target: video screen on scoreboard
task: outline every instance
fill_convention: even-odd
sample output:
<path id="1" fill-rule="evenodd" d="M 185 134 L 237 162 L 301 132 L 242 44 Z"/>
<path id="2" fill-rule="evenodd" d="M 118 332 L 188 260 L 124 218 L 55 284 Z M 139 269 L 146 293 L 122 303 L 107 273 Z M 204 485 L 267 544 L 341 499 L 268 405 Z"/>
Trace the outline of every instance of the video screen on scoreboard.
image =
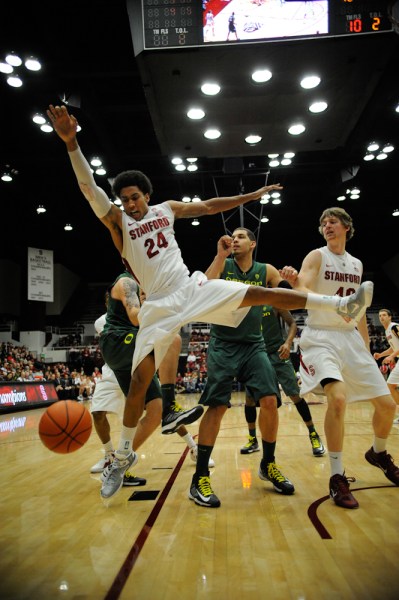
<path id="1" fill-rule="evenodd" d="M 203 2 L 203 27 L 204 43 L 264 40 L 280 38 L 289 38 L 312 37 L 329 33 L 329 0 L 321 0 L 295 1 L 289 0 L 209 0 Z"/>

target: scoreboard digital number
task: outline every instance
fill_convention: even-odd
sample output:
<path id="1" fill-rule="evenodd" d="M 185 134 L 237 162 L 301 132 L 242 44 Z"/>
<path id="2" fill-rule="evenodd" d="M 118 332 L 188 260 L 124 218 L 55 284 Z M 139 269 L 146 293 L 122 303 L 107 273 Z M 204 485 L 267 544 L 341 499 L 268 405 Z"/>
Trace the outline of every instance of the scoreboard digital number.
<path id="1" fill-rule="evenodd" d="M 143 0 L 144 43 L 145 49 L 196 46 L 202 45 L 203 40 L 202 29 L 202 2 L 198 0 Z"/>
<path id="2" fill-rule="evenodd" d="M 281 2 L 270 2 L 266 0 L 227 0 L 215 3 L 198 0 L 142 0 L 141 5 L 142 12 L 141 17 L 143 28 L 144 50 L 219 45 L 267 41 L 282 41 L 292 39 L 306 39 L 375 33 L 392 31 L 392 25 L 388 16 L 387 2 L 383 0 L 287 0 Z"/>

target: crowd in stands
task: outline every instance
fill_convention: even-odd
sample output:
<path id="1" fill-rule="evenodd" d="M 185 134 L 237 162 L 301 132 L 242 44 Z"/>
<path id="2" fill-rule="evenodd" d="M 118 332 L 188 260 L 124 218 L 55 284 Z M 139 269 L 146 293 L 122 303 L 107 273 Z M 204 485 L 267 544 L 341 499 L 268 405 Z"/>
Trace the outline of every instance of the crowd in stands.
<path id="1" fill-rule="evenodd" d="M 54 384 L 59 399 L 70 399 L 81 400 L 92 397 L 96 383 L 101 376 L 101 368 L 104 362 L 98 347 L 93 349 L 86 348 L 81 351 L 75 361 L 68 362 L 67 364 L 62 362 L 47 364 L 38 361 L 32 353 L 24 346 L 16 346 L 9 342 L 0 342 L 0 382 L 29 382 L 46 381 Z"/>

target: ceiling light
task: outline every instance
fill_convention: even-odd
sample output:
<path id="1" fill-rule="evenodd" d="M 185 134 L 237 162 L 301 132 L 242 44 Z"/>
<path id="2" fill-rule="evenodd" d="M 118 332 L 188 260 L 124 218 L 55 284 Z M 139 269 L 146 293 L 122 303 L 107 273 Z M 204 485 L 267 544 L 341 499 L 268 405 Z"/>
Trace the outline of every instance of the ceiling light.
<path id="1" fill-rule="evenodd" d="M 37 124 L 41 125 L 46 123 L 46 119 L 41 114 L 37 113 L 32 117 L 33 122 Z"/>
<path id="2" fill-rule="evenodd" d="M 263 217 L 259 220 L 263 223 L 269 222 L 269 218 L 264 216 L 265 217 Z"/>
<path id="3" fill-rule="evenodd" d="M 45 207 L 43 205 L 39 205 L 36 210 L 38 214 L 45 213 L 46 211 Z"/>
<path id="4" fill-rule="evenodd" d="M 189 164 L 187 168 L 188 171 L 193 172 L 198 170 L 198 166 L 195 164 Z"/>
<path id="5" fill-rule="evenodd" d="M 341 202 L 345 200 L 346 198 L 346 196 L 344 195 L 340 195 L 342 196 L 339 196 L 338 195 L 337 200 Z"/>
<path id="6" fill-rule="evenodd" d="M 292 160 L 288 158 L 285 158 L 281 160 L 281 165 L 286 166 L 290 165 L 292 162 Z"/>
<path id="7" fill-rule="evenodd" d="M 284 153 L 284 158 L 288 158 L 291 159 L 295 157 L 295 153 L 293 152 L 288 152 Z"/>
<path id="8" fill-rule="evenodd" d="M 12 75 L 7 78 L 7 83 L 12 87 L 13 87 L 17 88 L 22 86 L 23 84 L 22 80 L 16 75 Z"/>
<path id="9" fill-rule="evenodd" d="M 192 198 L 192 202 L 195 203 L 201 202 L 201 200 L 199 196 L 197 195 L 196 195 Z"/>
<path id="10" fill-rule="evenodd" d="M 67 224 L 64 226 L 64 230 L 67 231 L 71 231 L 73 228 L 71 224 Z"/>
<path id="11" fill-rule="evenodd" d="M 272 200 L 272 204 L 276 205 L 281 204 L 282 200 L 279 198 L 275 198 Z"/>
<path id="12" fill-rule="evenodd" d="M 298 124 L 294 124 L 289 127 L 288 132 L 292 135 L 298 135 L 302 134 L 305 130 L 306 129 L 304 125 L 300 123 L 296 123 Z"/>
<path id="13" fill-rule="evenodd" d="M 212 140 L 217 139 L 221 136 L 221 132 L 219 130 L 215 129 L 209 129 L 204 132 L 204 137 L 205 137 Z"/>
<path id="14" fill-rule="evenodd" d="M 0 61 L 0 72 L 5 74 L 9 74 L 13 72 L 13 67 L 7 63 Z"/>
<path id="15" fill-rule="evenodd" d="M 21 65 L 22 63 L 22 59 L 17 55 L 13 52 L 10 52 L 6 57 L 6 59 L 5 59 L 8 64 L 14 67 L 17 67 Z"/>
<path id="16" fill-rule="evenodd" d="M 194 157 L 189 158 L 185 159 L 188 161 L 186 162 L 193 163 L 197 162 L 198 158 Z"/>
<path id="17" fill-rule="evenodd" d="M 198 108 L 191 108 L 187 113 L 188 118 L 195 120 L 199 120 L 205 117 L 205 113 L 202 109 Z"/>
<path id="18" fill-rule="evenodd" d="M 102 165 L 102 162 L 100 158 L 98 157 L 94 157 L 90 160 L 90 164 L 95 167 L 98 167 Z"/>
<path id="19" fill-rule="evenodd" d="M 269 166 L 272 167 L 277 167 L 281 164 L 280 163 L 278 160 L 274 159 L 269 162 Z"/>
<path id="20" fill-rule="evenodd" d="M 278 198 L 282 195 L 278 192 L 273 192 L 271 195 L 272 198 Z"/>
<path id="21" fill-rule="evenodd" d="M 385 153 L 382 152 L 380 153 L 376 156 L 377 161 L 378 160 L 383 160 L 387 158 L 389 156 Z"/>
<path id="22" fill-rule="evenodd" d="M 325 101 L 319 101 L 312 103 L 309 107 L 309 111 L 313 113 L 319 113 L 323 112 L 327 109 L 328 105 Z"/>
<path id="23" fill-rule="evenodd" d="M 25 67 L 29 70 L 33 71 L 37 71 L 41 70 L 41 63 L 35 58 L 32 56 L 25 60 Z"/>
<path id="24" fill-rule="evenodd" d="M 98 175 L 105 175 L 106 173 L 106 171 L 104 167 L 102 166 L 97 169 L 96 169 L 95 173 Z"/>
<path id="25" fill-rule="evenodd" d="M 357 194 L 355 195 L 360 194 L 360 189 L 356 187 L 355 187 L 350 190 L 350 194 Z"/>
<path id="26" fill-rule="evenodd" d="M 114 204 L 118 206 L 121 206 L 122 205 L 122 201 L 118 198 L 117 197 L 114 201 Z"/>
<path id="27" fill-rule="evenodd" d="M 79 132 L 83 129 L 82 128 L 78 123 L 77 126 L 76 131 Z"/>
<path id="28" fill-rule="evenodd" d="M 395 111 L 399 113 L 399 104 L 398 104 L 395 109 Z"/>
<path id="29" fill-rule="evenodd" d="M 275 154 L 276 153 L 272 154 L 268 154 L 268 158 L 273 159 L 278 157 L 279 155 L 280 154 Z"/>
<path id="30" fill-rule="evenodd" d="M 171 163 L 175 165 L 181 164 L 183 162 L 181 158 L 179 157 L 175 157 L 171 159 Z"/>
<path id="31" fill-rule="evenodd" d="M 40 128 L 43 132 L 48 133 L 52 132 L 53 130 L 53 129 L 50 125 L 46 123 L 46 124 L 41 125 Z"/>
<path id="32" fill-rule="evenodd" d="M 269 203 L 270 195 L 268 194 L 266 194 L 261 197 L 260 202 L 261 204 L 265 204 Z"/>
<path id="33" fill-rule="evenodd" d="M 367 146 L 367 150 L 370 152 L 373 152 L 379 149 L 379 144 L 376 143 L 376 142 L 372 142 Z"/>
<path id="34" fill-rule="evenodd" d="M 262 139 L 262 137 L 258 135 L 254 134 L 250 134 L 252 135 L 248 135 L 245 139 L 246 143 L 251 144 L 255 144 L 259 143 Z"/>
<path id="35" fill-rule="evenodd" d="M 219 93 L 221 88 L 220 87 L 217 83 L 206 83 L 201 86 L 201 91 L 206 95 L 215 95 Z"/>
<path id="36" fill-rule="evenodd" d="M 367 161 L 371 161 L 372 160 L 375 158 L 375 155 L 370 153 L 366 155 L 365 155 L 363 159 L 363 160 Z"/>
<path id="37" fill-rule="evenodd" d="M 199 220 L 195 218 L 192 222 L 191 224 L 194 226 L 198 226 L 200 224 Z"/>
<path id="38" fill-rule="evenodd" d="M 175 169 L 178 171 L 182 171 L 186 170 L 186 166 L 185 165 L 181 163 L 182 164 L 177 164 L 175 165 Z"/>
<path id="39" fill-rule="evenodd" d="M 394 209 L 392 213 L 392 215 L 396 217 L 397 216 L 399 216 L 399 209 Z"/>
<path id="40" fill-rule="evenodd" d="M 394 150 L 394 146 L 391 144 L 387 144 L 383 147 L 382 151 L 386 153 L 389 153 L 393 151 Z"/>
<path id="41" fill-rule="evenodd" d="M 305 89 L 310 89 L 314 88 L 318 86 L 321 80 L 319 76 L 314 75 L 310 75 L 303 78 L 300 83 L 301 87 Z"/>
<path id="42" fill-rule="evenodd" d="M 7 182 L 11 182 L 13 179 L 10 173 L 6 172 L 2 174 L 1 179 L 2 181 Z"/>
<path id="43" fill-rule="evenodd" d="M 182 198 L 182 202 L 187 203 L 191 202 L 191 198 L 187 196 L 185 196 Z"/>
<path id="44" fill-rule="evenodd" d="M 263 83 L 268 81 L 272 78 L 272 74 L 270 70 L 266 69 L 262 69 L 264 70 L 258 70 L 252 73 L 252 80 L 257 83 Z"/>
<path id="45" fill-rule="evenodd" d="M 351 194 L 350 199 L 355 200 L 360 198 L 360 195 L 358 194 Z"/>

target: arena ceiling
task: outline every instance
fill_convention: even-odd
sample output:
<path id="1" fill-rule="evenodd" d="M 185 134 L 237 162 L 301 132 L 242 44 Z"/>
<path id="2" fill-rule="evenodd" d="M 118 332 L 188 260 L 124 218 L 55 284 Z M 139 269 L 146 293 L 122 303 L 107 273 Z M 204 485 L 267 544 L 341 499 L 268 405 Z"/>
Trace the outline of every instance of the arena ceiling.
<path id="1" fill-rule="evenodd" d="M 356 234 L 348 249 L 363 260 L 366 270 L 380 285 L 377 290 L 380 300 L 399 292 L 386 273 L 397 255 L 399 218 L 392 217 L 392 211 L 399 206 L 396 180 L 399 146 L 399 113 L 394 111 L 399 102 L 399 36 L 394 31 L 336 38 L 221 45 L 142 52 L 136 55 L 126 2 L 122 0 L 71 1 L 61 7 L 46 0 L 21 9 L 9 2 L 1 19 L 0 61 L 8 51 L 39 57 L 44 67 L 38 72 L 23 71 L 25 82 L 21 89 L 8 86 L 5 74 L 0 73 L 0 122 L 1 142 L 0 171 L 14 170 L 13 182 L 0 182 L 2 217 L 0 257 L 24 262 L 28 246 L 54 250 L 54 260 L 91 282 L 108 282 L 122 266 L 105 227 L 95 219 L 76 185 L 63 144 L 54 133 L 44 134 L 32 120 L 34 113 L 44 113 L 48 104 L 66 101 L 83 128 L 78 139 L 86 156 L 100 155 L 108 175 L 96 179 L 110 193 L 109 179 L 125 168 L 138 168 L 150 176 L 154 187 L 153 203 L 197 194 L 203 199 L 249 191 L 268 183 L 280 182 L 284 187 L 281 205 L 262 205 L 269 222 L 259 226 L 260 203 L 230 214 L 227 223 L 219 215 L 203 220 L 194 228 L 189 219 L 176 223 L 176 234 L 189 270 L 205 269 L 214 256 L 218 236 L 242 223 L 255 231 L 260 226 L 257 258 L 279 267 L 288 263 L 298 265 L 306 252 L 323 242 L 317 232 L 318 218 L 324 208 L 337 204 L 337 196 L 356 185 L 361 191 L 360 198 L 341 203 L 354 218 Z M 211 126 L 220 126 L 223 134 L 216 142 L 203 138 L 203 126 L 186 118 L 187 108 L 201 101 Z M 366 145 L 373 140 L 396 147 L 386 160 L 365 162 Z M 322 83 L 317 94 L 302 90 L 297 83 L 301 75 L 310 71 L 321 73 Z M 272 65 L 273 79 L 265 86 L 251 84 L 250 70 L 263 64 Z M 177 173 L 170 161 L 174 155 L 198 158 L 198 171 Z M 221 82 L 223 92 L 214 98 L 200 98 L 199 86 L 206 77 Z M 268 153 L 296 152 L 291 166 L 269 168 Z M 330 104 L 325 114 L 309 115 L 309 101 L 321 94 Z M 293 139 L 286 131 L 292 119 L 306 119 L 306 133 Z M 263 142 L 250 146 L 244 140 L 246 134 L 259 132 Z M 73 231 L 64 232 L 64 224 L 72 223 Z M 38 215 L 37 206 L 44 205 L 47 212 Z M 381 10 L 385 12 L 387 4 L 381 1 Z"/>

